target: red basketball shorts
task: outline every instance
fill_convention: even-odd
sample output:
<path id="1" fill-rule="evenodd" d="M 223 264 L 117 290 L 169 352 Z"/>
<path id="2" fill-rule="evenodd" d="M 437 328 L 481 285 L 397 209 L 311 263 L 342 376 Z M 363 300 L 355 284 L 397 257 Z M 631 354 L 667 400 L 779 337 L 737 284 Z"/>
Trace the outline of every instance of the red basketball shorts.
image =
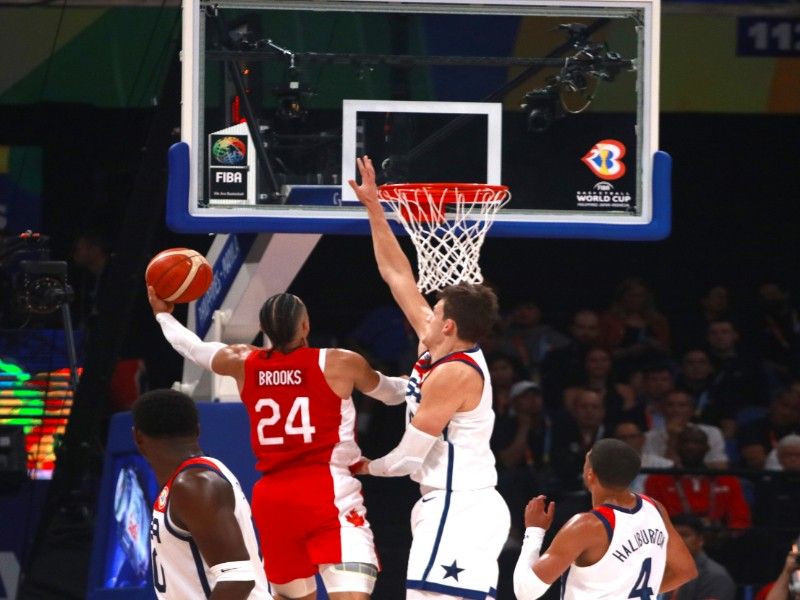
<path id="1" fill-rule="evenodd" d="M 259 537 L 267 577 L 273 584 L 283 584 L 297 579 L 310 577 L 317 573 L 318 565 L 330 563 L 357 562 L 378 565 L 372 533 L 366 515 L 360 483 L 348 469 L 326 465 L 310 465 L 267 474 L 254 485 L 252 500 L 252 512 Z"/>

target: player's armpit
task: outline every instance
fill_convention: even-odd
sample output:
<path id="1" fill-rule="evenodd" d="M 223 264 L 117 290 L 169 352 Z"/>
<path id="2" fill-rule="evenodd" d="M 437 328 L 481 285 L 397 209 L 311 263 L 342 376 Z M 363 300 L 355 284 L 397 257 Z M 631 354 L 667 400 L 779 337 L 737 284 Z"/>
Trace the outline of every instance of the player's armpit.
<path id="1" fill-rule="evenodd" d="M 432 371 L 423 384 L 420 405 L 411 422 L 421 431 L 436 436 L 440 435 L 454 415 L 460 410 L 470 410 L 476 407 L 480 401 L 484 383 L 478 372 L 473 367 L 460 362 L 453 362 L 442 364 Z"/>
<path id="2" fill-rule="evenodd" d="M 698 573 L 695 561 L 685 544 L 683 539 L 674 527 L 666 510 L 660 502 L 655 501 L 656 506 L 661 514 L 668 536 L 666 559 L 665 569 L 659 593 L 669 592 L 697 577 Z"/>
<path id="3" fill-rule="evenodd" d="M 190 470 L 182 473 L 176 478 L 170 490 L 170 516 L 178 526 L 190 532 L 207 564 L 212 565 L 229 562 L 246 561 L 250 559 L 239 524 L 234 513 L 235 501 L 233 489 L 229 483 L 215 472 L 208 470 Z M 219 593 L 237 593 L 242 586 L 225 586 Z M 246 598 L 249 590 L 243 596 L 223 595 L 219 598 Z M 217 595 L 212 593 L 212 598 L 217 599 Z"/>

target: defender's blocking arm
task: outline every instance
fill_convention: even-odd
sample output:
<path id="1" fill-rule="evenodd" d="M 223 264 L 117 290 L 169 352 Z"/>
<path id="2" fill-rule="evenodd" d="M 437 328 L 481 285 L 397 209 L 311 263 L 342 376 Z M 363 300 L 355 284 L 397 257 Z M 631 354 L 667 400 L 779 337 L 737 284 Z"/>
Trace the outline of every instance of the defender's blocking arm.
<path id="1" fill-rule="evenodd" d="M 367 209 L 372 236 L 374 253 L 381 276 L 389 286 L 395 299 L 419 337 L 422 333 L 428 316 L 431 312 L 431 308 L 417 288 L 412 267 L 391 229 L 379 200 L 377 186 L 375 180 L 375 171 L 370 158 L 366 156 L 357 160 L 362 180 L 361 186 L 351 179 L 349 182 L 360 201 Z"/>

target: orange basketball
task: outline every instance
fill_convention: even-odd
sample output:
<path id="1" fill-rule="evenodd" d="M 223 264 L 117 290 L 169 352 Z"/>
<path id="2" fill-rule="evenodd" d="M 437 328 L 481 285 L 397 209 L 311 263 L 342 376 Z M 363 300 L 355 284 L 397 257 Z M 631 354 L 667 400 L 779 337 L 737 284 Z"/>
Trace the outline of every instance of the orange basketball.
<path id="1" fill-rule="evenodd" d="M 153 287 L 157 296 L 166 301 L 176 303 L 188 303 L 202 296 L 209 288 L 212 282 L 213 274 L 211 266 L 203 256 L 194 250 L 183 248 L 172 248 L 161 252 L 154 257 L 147 266 L 145 277 L 147 284 Z"/>

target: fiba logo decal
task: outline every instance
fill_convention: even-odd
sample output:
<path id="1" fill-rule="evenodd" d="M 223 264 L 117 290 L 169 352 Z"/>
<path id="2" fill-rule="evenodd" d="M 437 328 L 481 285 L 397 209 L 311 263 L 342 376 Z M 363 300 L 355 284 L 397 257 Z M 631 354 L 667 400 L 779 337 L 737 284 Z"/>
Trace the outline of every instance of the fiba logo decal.
<path id="1" fill-rule="evenodd" d="M 246 142 L 239 137 L 233 136 L 227 136 L 218 139 L 214 142 L 211 151 L 212 156 L 219 164 L 228 165 L 239 165 L 244 164 L 246 160 L 247 148 Z"/>
<path id="2" fill-rule="evenodd" d="M 623 176 L 626 171 L 626 167 L 622 159 L 626 153 L 626 148 L 621 142 L 611 139 L 605 139 L 595 144 L 581 159 L 596 176 L 604 180 L 615 180 Z"/>
<path id="3" fill-rule="evenodd" d="M 609 192 L 614 190 L 614 186 L 610 183 L 602 181 L 597 183 L 593 186 L 593 190 L 604 192 Z"/>
<path id="4" fill-rule="evenodd" d="M 248 152 L 248 135 L 242 135 L 225 134 L 213 134 L 209 135 L 208 154 L 208 195 L 209 201 L 216 201 L 227 204 L 243 204 L 247 202 L 249 193 L 255 193 L 248 186 L 249 157 Z"/>

